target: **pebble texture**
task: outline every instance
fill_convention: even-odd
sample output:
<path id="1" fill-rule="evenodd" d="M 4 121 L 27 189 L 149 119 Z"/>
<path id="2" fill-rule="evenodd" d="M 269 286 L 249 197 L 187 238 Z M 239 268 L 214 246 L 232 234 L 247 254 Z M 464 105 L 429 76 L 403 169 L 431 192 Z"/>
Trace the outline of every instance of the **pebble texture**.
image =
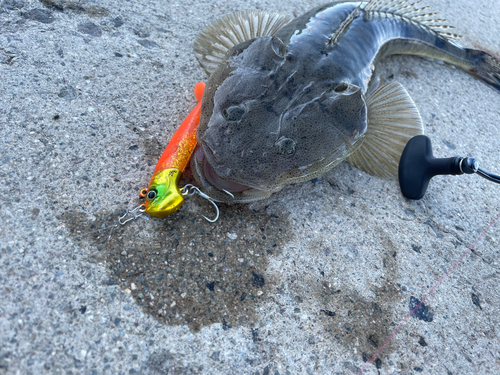
<path id="1" fill-rule="evenodd" d="M 116 219 L 125 209 L 138 206 L 138 191 L 147 185 L 155 164 L 173 132 L 196 102 L 192 92 L 195 82 L 207 79 L 191 52 L 194 38 L 205 25 L 227 13 L 248 9 L 268 9 L 296 16 L 322 3 L 310 0 L 292 1 L 130 1 L 0 0 L 0 271 L 0 374 L 356 374 L 399 324 L 500 211 L 500 188 L 476 176 L 434 178 L 424 199 L 415 203 L 402 197 L 396 182 L 373 178 L 343 163 L 319 179 L 288 187 L 264 201 L 251 205 L 221 206 L 221 217 L 216 224 L 207 223 L 199 214 L 212 215 L 212 207 L 204 201 L 190 198 L 179 212 L 165 219 L 139 219 L 119 228 Z M 500 372 L 498 224 L 416 313 L 368 369 L 365 374 L 494 374 Z M 457 69 L 419 58 L 393 57 L 386 59 L 378 72 L 385 81 L 401 81 L 417 104 L 437 156 L 472 155 L 489 171 L 500 173 L 500 95 Z M 426 0 L 465 36 L 462 45 L 478 44 L 499 53 L 500 9 L 495 0 Z"/>

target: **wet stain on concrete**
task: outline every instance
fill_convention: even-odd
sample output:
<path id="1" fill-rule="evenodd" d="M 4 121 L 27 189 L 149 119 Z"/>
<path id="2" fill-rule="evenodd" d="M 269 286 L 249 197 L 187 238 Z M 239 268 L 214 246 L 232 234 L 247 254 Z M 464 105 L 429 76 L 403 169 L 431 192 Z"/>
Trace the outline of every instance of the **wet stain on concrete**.
<path id="1" fill-rule="evenodd" d="M 413 316 L 413 318 L 415 318 L 421 320 L 425 322 L 432 322 L 434 317 L 434 315 L 424 303 L 423 302 L 415 312 Z M 410 313 L 421 303 L 421 300 L 420 300 L 413 296 L 410 297 L 409 307 Z"/>
<path id="2" fill-rule="evenodd" d="M 177 356 L 166 350 L 162 350 L 151 354 L 146 362 L 142 367 L 140 373 L 146 375 L 180 374 L 191 375 L 200 374 L 203 370 L 203 366 L 192 364 L 185 365 L 182 357 Z"/>
<path id="3" fill-rule="evenodd" d="M 43 23 L 48 24 L 54 22 L 55 19 L 50 12 L 48 12 L 42 9 L 33 9 L 29 11 L 22 14 L 22 16 L 26 19 Z"/>
<path id="4" fill-rule="evenodd" d="M 418 342 L 420 346 L 424 347 L 428 346 L 427 342 L 425 341 L 424 337 L 420 336 L 420 337 Z"/>
<path id="5" fill-rule="evenodd" d="M 84 13 L 91 17 L 102 17 L 106 16 L 109 12 L 106 8 L 98 6 L 89 6 L 83 7 L 81 3 L 77 2 L 68 1 L 60 0 L 40 0 L 43 6 L 51 10 L 58 12 L 69 12 L 79 14 Z"/>
<path id="6" fill-rule="evenodd" d="M 321 289 L 317 295 L 318 300 L 323 304 L 324 308 L 318 315 L 319 320 L 323 325 L 325 330 L 331 334 L 336 341 L 350 351 L 354 351 L 365 362 L 369 360 L 385 342 L 397 324 L 392 321 L 393 306 L 400 300 L 400 287 L 396 284 L 398 267 L 396 248 L 389 239 L 383 239 L 385 251 L 383 255 L 383 266 L 385 273 L 380 287 L 373 287 L 374 297 L 369 300 L 354 290 L 341 290 L 334 288 L 326 281 L 322 282 Z M 372 363 L 377 369 L 381 369 L 385 359 L 396 350 L 395 345 L 392 341 L 384 349 L 378 358 Z M 324 310 L 334 312 L 334 314 L 324 314 Z"/>
<path id="7" fill-rule="evenodd" d="M 478 296 L 476 294 L 472 293 L 471 295 L 472 301 L 474 305 L 480 308 L 481 311 L 482 309 L 482 308 L 480 304 L 480 300 Z"/>
<path id="8" fill-rule="evenodd" d="M 139 139 L 140 144 L 139 148 L 141 151 L 142 156 L 146 159 L 149 166 L 153 166 L 160 157 L 165 149 L 166 145 L 161 144 L 156 137 L 149 139 Z M 154 168 L 151 168 L 151 173 L 153 172 Z M 136 128 L 132 129 L 137 132 Z"/>
<path id="9" fill-rule="evenodd" d="M 254 323 L 256 309 L 269 295 L 272 282 L 267 281 L 265 273 L 269 255 L 279 254 L 290 237 L 288 222 L 278 216 L 249 210 L 247 206 L 221 206 L 221 218 L 214 225 L 200 217 L 199 212 L 207 213 L 211 209 L 209 203 L 190 200 L 174 215 L 161 219 L 152 218 L 148 221 L 139 219 L 122 227 L 116 227 L 109 238 L 110 227 L 115 225 L 119 212 L 102 212 L 93 216 L 74 212 L 65 214 L 61 218 L 76 243 L 91 245 L 91 258 L 109 268 L 110 276 L 105 282 L 109 286 L 118 285 L 131 294 L 147 314 L 168 325 L 188 325 L 191 330 L 197 331 L 203 327 L 215 323 L 222 323 L 224 329 L 229 329 L 236 325 Z"/>

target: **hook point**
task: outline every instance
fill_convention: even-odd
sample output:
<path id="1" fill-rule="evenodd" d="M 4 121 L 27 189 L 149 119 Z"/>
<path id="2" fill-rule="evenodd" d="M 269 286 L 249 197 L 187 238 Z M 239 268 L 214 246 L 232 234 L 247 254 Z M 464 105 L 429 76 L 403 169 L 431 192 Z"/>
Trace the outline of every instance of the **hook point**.
<path id="1" fill-rule="evenodd" d="M 203 215 L 202 216 L 208 221 L 212 223 L 216 222 L 218 220 L 219 216 L 219 209 L 216 203 L 210 199 L 206 199 L 208 200 L 212 203 L 216 210 L 216 215 L 215 219 L 210 219 Z"/>

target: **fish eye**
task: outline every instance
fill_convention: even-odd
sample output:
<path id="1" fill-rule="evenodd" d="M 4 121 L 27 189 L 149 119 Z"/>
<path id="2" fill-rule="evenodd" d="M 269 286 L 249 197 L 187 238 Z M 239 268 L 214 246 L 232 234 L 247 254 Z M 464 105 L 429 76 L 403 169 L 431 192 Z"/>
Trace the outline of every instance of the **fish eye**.
<path id="1" fill-rule="evenodd" d="M 147 194 L 147 196 L 146 196 L 148 200 L 154 200 L 157 196 L 157 191 L 154 189 L 150 189 Z"/>
<path id="2" fill-rule="evenodd" d="M 342 83 L 335 87 L 334 90 L 335 92 L 340 93 L 345 92 L 348 88 L 349 87 L 347 82 L 342 82 Z"/>
<path id="3" fill-rule="evenodd" d="M 289 138 L 281 137 L 275 144 L 276 147 L 279 154 L 283 156 L 289 157 L 293 155 L 294 155 L 295 151 L 296 145 L 295 141 Z"/>
<path id="4" fill-rule="evenodd" d="M 228 120 L 229 121 L 239 121 L 242 117 L 245 112 L 244 108 L 240 105 L 236 106 L 232 106 L 222 111 L 224 118 Z"/>

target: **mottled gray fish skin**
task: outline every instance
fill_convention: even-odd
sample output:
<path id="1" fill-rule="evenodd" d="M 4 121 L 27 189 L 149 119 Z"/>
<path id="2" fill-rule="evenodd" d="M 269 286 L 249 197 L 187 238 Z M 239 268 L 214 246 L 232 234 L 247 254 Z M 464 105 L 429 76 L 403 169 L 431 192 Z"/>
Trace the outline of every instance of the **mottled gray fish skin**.
<path id="1" fill-rule="evenodd" d="M 408 54 L 432 57 L 461 68 L 500 92 L 500 81 L 497 71 L 493 76 L 484 70 L 492 57 L 481 51 L 461 48 L 427 28 L 397 18 L 377 17 L 366 11 L 356 2 L 338 2 L 321 6 L 289 22 L 273 37 L 256 38 L 234 47 L 208 80 L 203 99 L 201 119 L 197 135 L 199 143 L 191 163 L 194 175 L 201 187 L 216 200 L 231 202 L 248 202 L 267 197 L 287 184 L 305 181 L 321 175 L 339 163 L 359 147 L 367 130 L 367 114 L 366 95 L 375 88 L 374 71 L 379 60 L 390 54 Z M 352 21 L 344 23 L 351 15 Z"/>

